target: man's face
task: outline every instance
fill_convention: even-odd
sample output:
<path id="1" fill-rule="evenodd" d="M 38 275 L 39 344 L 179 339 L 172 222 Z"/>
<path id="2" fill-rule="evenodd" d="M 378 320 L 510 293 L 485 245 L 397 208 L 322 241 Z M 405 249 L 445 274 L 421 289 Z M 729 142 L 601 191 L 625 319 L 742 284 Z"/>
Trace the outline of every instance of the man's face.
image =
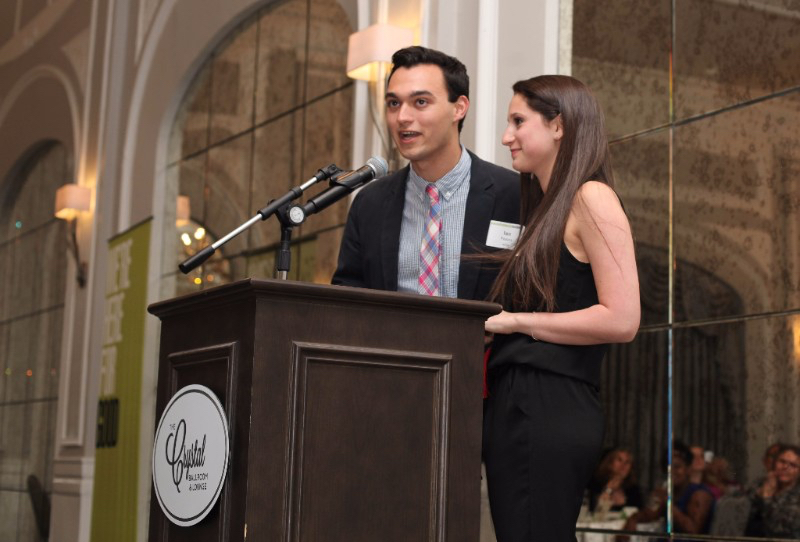
<path id="1" fill-rule="evenodd" d="M 401 155 L 413 163 L 435 160 L 445 150 L 459 144 L 458 121 L 465 116 L 469 105 L 468 99 L 462 95 L 454 104 L 449 101 L 443 73 L 439 66 L 428 64 L 422 64 L 408 68 L 400 68 L 395 71 L 388 84 L 385 101 L 387 123 L 392 137 Z"/>

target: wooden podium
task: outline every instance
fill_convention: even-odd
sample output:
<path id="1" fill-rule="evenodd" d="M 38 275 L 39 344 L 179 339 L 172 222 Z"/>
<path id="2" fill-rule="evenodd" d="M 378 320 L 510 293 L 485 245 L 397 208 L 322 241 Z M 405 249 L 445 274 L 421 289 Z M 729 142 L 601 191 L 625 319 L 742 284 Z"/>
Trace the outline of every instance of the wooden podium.
<path id="1" fill-rule="evenodd" d="M 149 540 L 154 541 L 228 541 L 467 542 L 479 539 L 483 327 L 485 319 L 501 309 L 495 304 L 273 280 L 247 280 L 151 305 L 148 310 L 162 320 L 156 422 L 175 391 L 189 384 L 202 384 L 212 389 L 226 409 L 231 433 L 230 465 L 222 495 L 207 518 L 190 528 L 170 524 L 151 491 Z"/>

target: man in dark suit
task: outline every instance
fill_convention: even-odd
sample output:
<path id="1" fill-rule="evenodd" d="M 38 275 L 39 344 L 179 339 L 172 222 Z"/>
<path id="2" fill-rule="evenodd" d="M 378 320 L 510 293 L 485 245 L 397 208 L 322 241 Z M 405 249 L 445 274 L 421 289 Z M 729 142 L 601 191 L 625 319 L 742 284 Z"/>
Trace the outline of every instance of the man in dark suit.
<path id="1" fill-rule="evenodd" d="M 482 300 L 487 297 L 497 273 L 496 265 L 474 258 L 461 259 L 463 255 L 510 247 L 498 241 L 497 229 L 514 232 L 519 221 L 519 175 L 482 160 L 461 146 L 459 135 L 469 106 L 469 81 L 465 66 L 458 60 L 438 51 L 414 46 L 395 52 L 386 92 L 386 117 L 390 133 L 400 153 L 410 161 L 410 165 L 368 185 L 358 193 L 351 206 L 339 254 L 338 266 L 332 280 L 333 284 Z"/>

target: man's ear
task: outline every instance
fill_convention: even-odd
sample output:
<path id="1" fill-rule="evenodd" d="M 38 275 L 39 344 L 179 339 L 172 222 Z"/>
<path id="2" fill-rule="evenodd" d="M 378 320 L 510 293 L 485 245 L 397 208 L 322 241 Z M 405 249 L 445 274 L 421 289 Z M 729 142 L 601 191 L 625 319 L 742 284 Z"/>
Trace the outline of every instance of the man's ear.
<path id="1" fill-rule="evenodd" d="M 559 115 L 550 122 L 551 133 L 552 133 L 555 140 L 558 141 L 562 138 L 564 134 L 562 117 L 560 113 Z"/>
<path id="2" fill-rule="evenodd" d="M 461 94 L 454 103 L 454 122 L 457 122 L 466 117 L 470 104 L 469 99 L 465 96 Z"/>

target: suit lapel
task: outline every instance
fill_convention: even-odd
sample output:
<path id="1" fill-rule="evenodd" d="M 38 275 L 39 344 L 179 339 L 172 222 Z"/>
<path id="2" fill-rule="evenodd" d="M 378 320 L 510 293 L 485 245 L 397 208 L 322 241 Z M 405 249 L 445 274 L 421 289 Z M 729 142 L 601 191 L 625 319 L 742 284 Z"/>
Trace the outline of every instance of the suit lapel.
<path id="1" fill-rule="evenodd" d="M 392 179 L 392 187 L 383 204 L 381 235 L 381 259 L 384 285 L 386 290 L 397 291 L 399 245 L 403 210 L 405 199 L 405 189 L 408 172 L 408 166 L 394 174 L 398 179 Z"/>
<path id="2" fill-rule="evenodd" d="M 488 233 L 489 225 L 494 210 L 495 194 L 491 174 L 484 168 L 481 160 L 471 153 L 472 163 L 470 175 L 470 186 L 466 206 L 461 251 L 462 255 L 473 254 L 486 249 L 485 243 Z M 478 261 L 466 261 L 462 259 L 459 269 L 458 298 L 473 300 L 482 264 Z"/>

